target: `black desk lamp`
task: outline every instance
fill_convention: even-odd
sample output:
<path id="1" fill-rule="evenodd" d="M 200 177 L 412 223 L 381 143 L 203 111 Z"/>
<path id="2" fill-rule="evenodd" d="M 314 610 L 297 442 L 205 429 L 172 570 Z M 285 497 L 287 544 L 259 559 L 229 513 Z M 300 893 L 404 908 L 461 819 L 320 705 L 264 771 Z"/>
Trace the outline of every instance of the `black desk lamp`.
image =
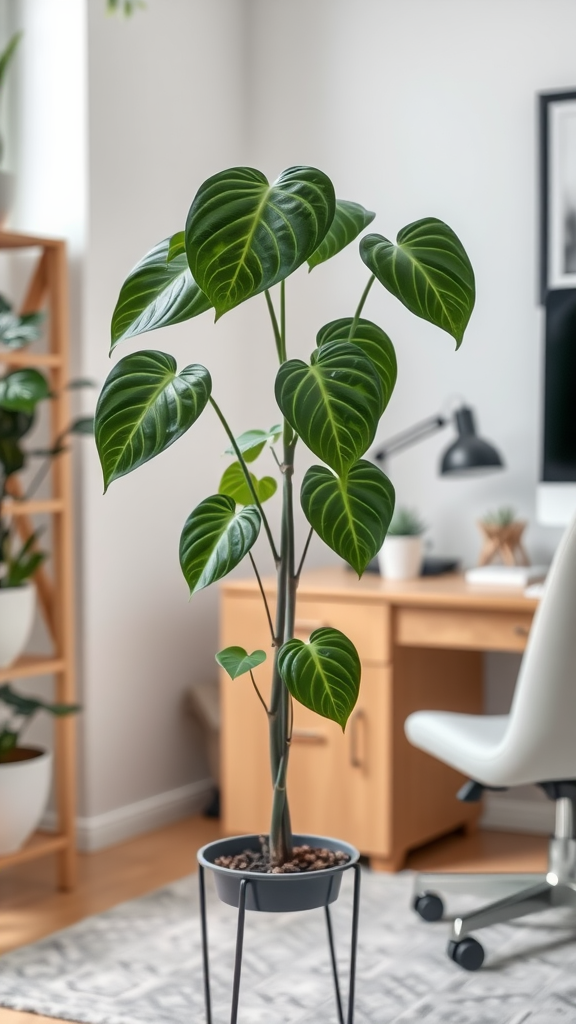
<path id="1" fill-rule="evenodd" d="M 458 434 L 456 441 L 451 444 L 442 456 L 440 467 L 440 475 L 466 475 L 470 473 L 488 472 L 504 467 L 504 462 L 495 447 L 477 435 L 472 408 L 462 405 L 454 410 L 452 415 Z M 451 419 L 440 414 L 419 422 L 412 427 L 394 436 L 372 455 L 378 461 L 384 461 L 391 455 L 420 442 L 444 428 L 450 423 Z"/>
<path id="2" fill-rule="evenodd" d="M 452 417 L 436 415 L 419 422 L 412 427 L 394 436 L 375 452 L 372 456 L 382 463 L 391 455 L 416 444 L 441 430 L 453 420 L 459 437 L 443 453 L 440 465 L 440 474 L 446 476 L 462 476 L 485 473 L 504 468 L 503 459 L 495 447 L 477 435 L 473 411 L 468 406 L 462 405 L 453 410 Z M 458 564 L 457 560 L 441 557 L 427 556 L 424 560 L 422 575 L 435 575 L 455 570 Z M 370 568 L 374 571 L 378 571 L 377 563 L 371 564 Z"/>

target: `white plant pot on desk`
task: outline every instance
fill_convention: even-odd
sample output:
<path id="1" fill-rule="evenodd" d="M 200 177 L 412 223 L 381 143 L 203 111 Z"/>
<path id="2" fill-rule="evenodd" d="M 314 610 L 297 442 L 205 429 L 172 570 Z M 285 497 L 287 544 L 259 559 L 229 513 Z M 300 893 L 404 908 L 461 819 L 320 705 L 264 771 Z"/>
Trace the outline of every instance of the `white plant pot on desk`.
<path id="1" fill-rule="evenodd" d="M 17 748 L 10 754 L 11 760 L 0 762 L 0 856 L 11 854 L 20 849 L 39 824 L 47 803 L 52 772 L 52 753 L 36 748 Z"/>
<path id="2" fill-rule="evenodd" d="M 383 577 L 396 580 L 413 579 L 420 575 L 423 557 L 423 538 L 419 535 L 392 535 L 386 537 L 384 544 L 378 555 L 380 572 Z"/>
<path id="3" fill-rule="evenodd" d="M 17 659 L 27 644 L 32 628 L 34 618 L 36 595 L 36 587 L 31 583 L 26 583 L 17 587 L 0 588 L 0 668 L 8 667 Z"/>

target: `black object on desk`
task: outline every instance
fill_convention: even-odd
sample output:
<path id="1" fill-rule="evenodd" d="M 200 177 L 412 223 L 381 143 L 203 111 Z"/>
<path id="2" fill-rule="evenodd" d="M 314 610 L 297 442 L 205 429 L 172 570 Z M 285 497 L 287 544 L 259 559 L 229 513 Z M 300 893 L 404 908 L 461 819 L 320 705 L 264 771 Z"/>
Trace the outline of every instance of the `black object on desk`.
<path id="1" fill-rule="evenodd" d="M 459 567 L 459 560 L 454 558 L 441 556 L 426 556 L 424 557 L 420 576 L 435 576 L 458 571 Z M 369 564 L 366 571 L 375 574 L 380 574 L 378 559 L 374 558 Z"/>

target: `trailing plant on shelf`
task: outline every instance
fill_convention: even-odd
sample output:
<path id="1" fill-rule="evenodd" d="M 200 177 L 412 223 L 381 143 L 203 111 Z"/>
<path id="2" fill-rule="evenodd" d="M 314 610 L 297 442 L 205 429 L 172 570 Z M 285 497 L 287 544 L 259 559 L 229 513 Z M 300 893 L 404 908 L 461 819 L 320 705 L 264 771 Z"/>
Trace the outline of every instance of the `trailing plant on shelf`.
<path id="1" fill-rule="evenodd" d="M 29 725 L 33 717 L 40 711 L 46 712 L 56 717 L 60 717 L 79 712 L 80 705 L 68 704 L 48 703 L 36 698 L 24 696 L 13 690 L 10 683 L 0 685 L 0 705 L 4 705 L 4 714 L 0 715 L 0 763 L 13 760 L 14 751 L 20 748 L 20 740 L 24 728 Z"/>
<path id="2" fill-rule="evenodd" d="M 464 248 L 455 233 L 442 221 L 429 217 L 402 228 L 395 243 L 379 234 L 369 233 L 360 241 L 360 256 L 371 274 L 354 313 L 320 326 L 309 362 L 289 357 L 285 280 L 307 261 L 310 270 L 336 255 L 370 224 L 375 215 L 357 203 L 337 201 L 328 175 L 313 167 L 290 167 L 271 186 L 260 170 L 238 166 L 214 175 L 202 184 L 190 207 L 185 229 L 157 244 L 130 273 L 121 290 L 112 321 L 112 347 L 149 330 L 186 321 L 213 308 L 217 319 L 258 294 L 267 305 L 279 367 L 273 387 L 283 421 L 277 428 L 252 430 L 237 437 L 213 393 L 209 369 L 194 363 L 179 371 L 171 354 L 149 349 L 124 356 L 111 370 L 100 396 L 96 414 L 96 438 L 106 487 L 162 452 L 185 433 L 209 405 L 219 421 L 235 459 L 222 478 L 217 492 L 200 502 L 185 521 L 180 541 L 180 565 L 192 594 L 221 579 L 248 555 L 255 571 L 267 613 L 273 662 L 270 702 L 257 690 L 268 720 L 273 801 L 270 831 L 271 866 L 279 867 L 291 858 L 292 840 L 286 785 L 294 699 L 345 728 L 360 688 L 360 660 L 352 643 L 342 632 L 331 628 L 316 629 L 306 644 L 293 636 L 298 581 L 313 532 L 361 574 L 383 543 L 395 504 L 391 481 L 366 458 L 397 379 L 395 350 L 385 331 L 362 315 L 370 291 L 377 280 L 412 312 L 451 334 L 459 347 L 474 304 L 474 275 Z M 294 461 L 298 444 L 304 444 L 321 462 L 305 472 L 299 501 L 310 528 L 302 554 L 295 551 Z M 251 549 L 262 529 L 266 535 L 277 573 L 277 608 L 273 618 Z M 266 659 L 266 651 L 249 652 L 240 646 L 221 651 L 216 659 L 233 679 L 247 674 L 257 689 L 254 669 Z M 276 488 L 276 478 L 282 484 L 282 515 L 279 541 L 263 506 Z M 270 448 L 277 478 L 259 477 L 250 468 L 256 459 Z M 246 354 L 246 368 L 257 358 L 256 350 Z M 251 408 L 256 396 L 245 389 L 246 402 Z"/>

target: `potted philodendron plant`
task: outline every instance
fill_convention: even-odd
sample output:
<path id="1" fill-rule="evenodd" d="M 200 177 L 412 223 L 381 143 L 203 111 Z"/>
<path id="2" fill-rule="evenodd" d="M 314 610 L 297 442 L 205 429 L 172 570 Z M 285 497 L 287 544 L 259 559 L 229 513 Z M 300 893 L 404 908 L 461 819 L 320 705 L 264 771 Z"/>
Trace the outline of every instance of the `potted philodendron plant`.
<path id="1" fill-rule="evenodd" d="M 386 578 L 399 580 L 416 578 L 420 574 L 423 558 L 423 534 L 426 527 L 418 514 L 409 508 L 398 508 L 390 522 L 385 540 L 379 555 L 379 562 L 381 574 Z"/>
<path id="2" fill-rule="evenodd" d="M 41 710 L 58 717 L 79 711 L 78 705 L 53 704 L 19 694 L 7 683 L 0 686 L 0 855 L 7 855 L 19 849 L 37 826 L 44 811 L 48 797 L 52 770 L 52 756 L 50 752 L 36 747 L 22 746 L 20 742 L 22 731 L 36 713 Z"/>
<path id="3" fill-rule="evenodd" d="M 306 643 L 293 637 L 298 582 L 310 538 L 314 532 L 361 575 L 383 544 L 394 507 L 394 488 L 381 470 L 365 459 L 397 379 L 395 351 L 387 333 L 362 315 L 371 288 L 377 280 L 412 312 L 446 330 L 460 344 L 474 304 L 474 274 L 461 242 L 446 224 L 430 217 L 402 228 L 395 244 L 377 233 L 364 235 L 359 253 L 370 275 L 353 315 L 328 322 L 310 335 L 310 362 L 290 357 L 286 323 L 286 279 L 307 262 L 310 270 L 333 257 L 365 229 L 375 215 L 354 202 L 337 201 L 331 180 L 317 168 L 300 166 L 286 169 L 272 185 L 259 170 L 238 166 L 214 175 L 201 185 L 190 208 L 184 230 L 158 243 L 133 270 L 122 287 L 112 321 L 112 348 L 136 335 L 214 311 L 217 320 L 251 297 L 261 296 L 267 307 L 279 366 L 273 386 L 281 418 L 280 426 L 237 435 L 213 392 L 209 369 L 194 363 L 178 371 L 173 355 L 151 349 L 126 355 L 112 368 L 99 398 L 94 429 L 106 486 L 156 456 L 181 437 L 210 406 L 235 457 L 215 491 L 190 512 L 180 538 L 180 565 L 192 595 L 224 577 L 248 555 L 259 582 L 270 631 L 270 653 L 235 647 L 219 652 L 217 660 L 233 679 L 245 674 L 257 688 L 254 670 L 267 656 L 273 660 L 271 694 L 258 693 L 269 727 L 272 815 L 264 850 L 257 836 L 220 840 L 199 853 L 200 863 L 214 872 L 221 899 L 241 907 L 271 910 L 325 906 L 337 897 L 342 871 L 359 857 L 353 847 L 336 840 L 292 835 L 287 790 L 293 699 L 344 727 L 359 695 L 360 659 L 351 641 L 340 631 L 328 627 L 315 630 Z M 298 497 L 310 530 L 303 552 L 295 551 L 295 453 L 303 444 L 321 461 L 305 472 Z M 268 604 L 251 549 L 261 531 L 265 534 L 277 572 L 276 612 Z M 277 538 L 263 506 L 279 480 L 282 488 L 281 529 Z M 253 461 L 269 447 L 274 457 L 275 477 L 257 478 Z M 246 355 L 246 368 L 257 359 L 261 340 Z M 246 387 L 246 408 L 252 408 L 256 397 Z"/>
<path id="4" fill-rule="evenodd" d="M 3 509 L 3 502 L 10 493 L 12 480 L 25 467 L 30 456 L 44 458 L 43 463 L 22 497 L 28 499 L 33 496 L 41 482 L 51 459 L 63 451 L 67 433 L 92 433 L 93 422 L 91 417 L 82 417 L 75 420 L 52 448 L 26 451 L 21 443 L 33 427 L 38 404 L 50 397 L 49 382 L 40 371 L 32 367 L 23 367 L 9 372 L 0 378 L 0 668 L 10 665 L 19 655 L 25 646 L 32 628 L 35 606 L 35 588 L 31 581 L 46 555 L 37 548 L 38 530 L 21 543 L 16 540 L 14 521 Z M 42 315 L 35 313 L 21 316 L 13 312 L 9 303 L 0 295 L 0 347 L 19 349 L 38 339 L 42 329 Z"/>

